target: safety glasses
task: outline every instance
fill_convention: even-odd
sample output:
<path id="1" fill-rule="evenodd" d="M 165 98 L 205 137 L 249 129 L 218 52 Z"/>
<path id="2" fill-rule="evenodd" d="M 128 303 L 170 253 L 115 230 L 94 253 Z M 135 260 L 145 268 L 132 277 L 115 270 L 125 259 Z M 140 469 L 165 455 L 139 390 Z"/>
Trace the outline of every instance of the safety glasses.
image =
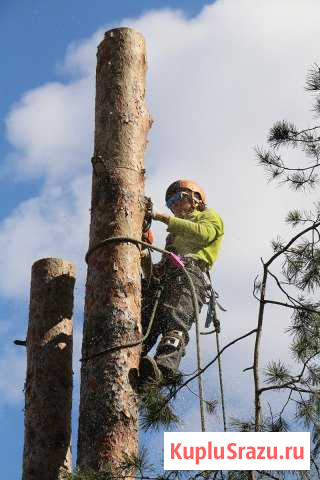
<path id="1" fill-rule="evenodd" d="M 185 198 L 189 199 L 189 193 L 183 191 L 179 191 L 168 199 L 166 202 L 166 206 L 170 209 L 171 209 L 172 205 L 177 202 Z"/>

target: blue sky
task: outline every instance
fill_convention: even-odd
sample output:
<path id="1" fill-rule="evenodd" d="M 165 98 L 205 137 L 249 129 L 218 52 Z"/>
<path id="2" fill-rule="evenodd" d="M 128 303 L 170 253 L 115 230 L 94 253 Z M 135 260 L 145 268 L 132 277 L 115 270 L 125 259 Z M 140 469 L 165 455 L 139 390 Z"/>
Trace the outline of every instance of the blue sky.
<path id="1" fill-rule="evenodd" d="M 187 17 L 195 15 L 205 3 L 199 0 L 179 1 L 111 1 L 93 0 L 89 2 L 73 0 L 44 1 L 40 0 L 26 1 L 10 1 L 2 0 L 0 7 L 0 42 L 7 47 L 2 49 L 2 73 L 0 79 L 0 89 L 2 93 L 0 103 L 1 128 L 0 133 L 0 158 L 4 159 L 12 150 L 12 146 L 7 142 L 4 120 L 13 104 L 18 101 L 23 93 L 49 81 L 64 78 L 57 70 L 57 66 L 64 56 L 68 44 L 76 40 L 88 37 L 99 28 L 107 24 L 116 27 L 122 18 L 139 16 L 146 10 L 166 7 L 183 9 Z M 1 406 L 0 420 L 1 424 L 1 447 L 0 460 L 3 478 L 9 480 L 18 478 L 21 472 L 22 447 L 23 443 L 23 405 L 20 400 L 19 405 L 7 403 Z M 5 219 L 15 207 L 25 200 L 38 194 L 43 179 L 22 180 L 8 173 L 0 176 L 1 201 L 0 206 L 0 219 Z M 1 319 L 18 320 L 17 331 L 22 332 L 26 330 L 28 307 L 27 302 L 16 302 L 13 298 L 9 301 L 3 297 L 0 301 Z M 12 336 L 16 328 L 12 327 L 8 336 L 1 337 L 0 349 L 9 344 L 16 337 Z M 8 376 L 11 365 L 0 364 Z M 26 271 L 26 277 L 31 274 Z"/>
<path id="2" fill-rule="evenodd" d="M 169 7 L 182 9 L 188 18 L 197 14 L 206 3 L 200 0 L 177 1 L 110 1 L 94 0 L 89 2 L 73 0 L 66 2 L 62 0 L 54 1 L 12 1 L 2 0 L 0 7 L 0 36 L 2 44 L 7 46 L 3 51 L 3 68 L 0 82 L 1 86 L 0 113 L 1 119 L 5 116 L 12 103 L 16 101 L 26 90 L 36 87 L 49 80 L 61 79 L 61 75 L 57 76 L 56 66 L 60 59 L 64 57 L 66 46 L 72 41 L 90 36 L 96 30 L 103 25 L 108 24 L 116 26 L 122 18 L 139 16 L 147 10 Z M 18 190 L 14 184 L 4 181 L 1 185 L 4 201 L 1 202 L 0 213 L 1 218 L 10 211 L 17 201 L 26 198 L 33 192 L 37 191 L 38 184 L 20 184 Z M 3 122 L 1 122 L 0 156 L 4 156 L 10 147 L 5 140 Z"/>
<path id="3" fill-rule="evenodd" d="M 254 159 L 253 147 L 264 142 L 269 128 L 276 119 L 289 118 L 304 126 L 311 123 L 311 102 L 303 90 L 306 70 L 320 58 L 315 39 L 320 19 L 319 0 L 269 0 L 227 0 L 210 3 L 199 1 L 90 1 L 2 1 L 0 8 L 0 37 L 3 44 L 0 107 L 1 125 L 0 148 L 0 251 L 0 394 L 1 447 L 0 456 L 3 478 L 13 480 L 20 476 L 23 439 L 23 385 L 25 369 L 25 352 L 12 345 L 13 338 L 24 338 L 27 326 L 30 272 L 33 261 L 46 256 L 59 256 L 75 261 L 78 271 L 75 317 L 75 387 L 78 388 L 77 374 L 82 323 L 82 303 L 85 275 L 83 256 L 87 248 L 90 177 L 90 156 L 92 152 L 92 100 L 94 93 L 95 50 L 104 29 L 126 24 L 142 31 L 147 42 L 149 68 L 147 81 L 148 105 L 155 121 L 149 136 L 150 142 L 146 156 L 147 176 L 147 192 L 151 193 L 159 210 L 164 209 L 163 196 L 166 185 L 180 176 L 196 179 L 207 192 L 210 205 L 217 209 L 225 221 L 227 234 L 215 274 L 217 288 L 228 311 L 225 315 L 221 344 L 254 327 L 256 318 L 256 305 L 251 296 L 252 281 L 259 269 L 259 257 L 270 254 L 270 240 L 278 233 L 289 235 L 282 221 L 289 208 L 309 204 L 313 199 L 268 186 Z M 224 357 L 228 408 L 233 415 L 249 416 L 247 392 L 251 389 L 250 375 L 241 373 L 251 362 L 251 343 L 247 342 Z M 287 340 L 283 332 L 288 323 L 288 317 L 271 308 L 268 315 L 263 353 L 265 359 L 275 352 L 282 358 L 288 358 Z M 198 429 L 197 405 L 190 394 L 184 393 L 180 406 L 187 410 L 185 429 Z M 217 395 L 216 372 L 209 371 L 206 384 L 208 398 Z M 213 357 L 211 339 L 206 338 L 203 345 L 205 361 Z M 194 346 L 192 342 L 183 368 L 191 370 L 194 360 Z M 159 225 L 155 225 L 157 244 L 162 245 L 166 231 Z M 221 428 L 220 418 L 211 419 L 210 428 Z M 73 444 L 75 447 L 77 411 L 75 407 Z"/>

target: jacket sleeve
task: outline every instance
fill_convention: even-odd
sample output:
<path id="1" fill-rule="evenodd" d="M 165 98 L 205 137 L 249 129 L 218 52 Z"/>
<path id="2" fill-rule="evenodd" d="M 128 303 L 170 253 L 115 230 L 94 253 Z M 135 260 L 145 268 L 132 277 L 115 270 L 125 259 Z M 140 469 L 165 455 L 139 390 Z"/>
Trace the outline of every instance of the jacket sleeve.
<path id="1" fill-rule="evenodd" d="M 170 217 L 168 228 L 169 232 L 174 234 L 187 236 L 190 240 L 191 237 L 197 243 L 202 246 L 206 246 L 215 240 L 219 236 L 223 235 L 223 223 L 218 214 L 211 210 L 204 212 L 199 219 L 194 220 L 182 219 L 175 217 Z"/>

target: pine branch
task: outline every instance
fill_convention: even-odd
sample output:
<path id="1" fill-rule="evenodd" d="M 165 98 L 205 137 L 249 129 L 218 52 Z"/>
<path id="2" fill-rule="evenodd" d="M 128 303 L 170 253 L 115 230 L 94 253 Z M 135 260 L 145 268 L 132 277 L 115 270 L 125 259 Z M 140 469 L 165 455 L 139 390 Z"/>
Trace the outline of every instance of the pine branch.
<path id="1" fill-rule="evenodd" d="M 288 243 L 271 257 L 269 259 L 265 264 L 267 268 L 268 267 L 281 255 L 287 251 L 290 247 L 292 245 L 300 238 L 307 233 L 311 231 L 320 226 L 320 221 L 319 221 L 317 222 L 316 222 L 312 225 L 306 228 L 293 237 Z"/>
<path id="2" fill-rule="evenodd" d="M 276 477 L 268 472 L 264 471 L 257 470 L 259 471 L 256 471 L 260 474 L 262 474 L 269 478 L 273 479 L 274 480 L 282 480 L 278 477 Z"/>
<path id="3" fill-rule="evenodd" d="M 193 375 L 186 381 L 181 385 L 178 387 L 174 394 L 170 394 L 161 405 L 159 411 L 163 408 L 176 396 L 178 392 L 196 378 L 203 373 L 212 365 L 213 365 L 222 354 L 225 350 L 229 348 L 236 343 L 246 338 L 256 332 L 256 328 L 237 338 L 230 342 L 222 348 L 218 354 L 214 357 L 214 359 L 207 364 Z"/>
<path id="4" fill-rule="evenodd" d="M 309 91 L 319 91 L 320 89 L 320 69 L 318 65 L 314 63 L 314 65 L 308 72 L 306 82 L 306 90 Z"/>
<path id="5" fill-rule="evenodd" d="M 279 385 L 274 385 L 267 387 L 260 388 L 259 393 L 260 394 L 266 391 L 272 390 L 276 390 L 285 388 L 289 388 L 298 391 L 305 393 L 318 393 L 318 391 L 306 390 L 297 386 L 300 383 L 308 364 L 310 360 L 319 354 L 317 353 L 309 357 L 303 364 L 302 370 L 301 371 L 298 376 L 294 377 L 290 377 L 292 378 L 290 380 Z"/>
<path id="6" fill-rule="evenodd" d="M 140 393 L 141 423 L 141 427 L 146 431 L 153 429 L 157 431 L 161 428 L 171 429 L 179 425 L 181 421 L 172 408 L 166 401 L 166 396 L 161 391 L 161 386 L 157 383 L 151 383 L 150 381 Z M 175 398 L 175 389 L 171 396 Z M 163 408 L 159 409 L 159 405 L 163 405 Z"/>
<path id="7" fill-rule="evenodd" d="M 308 312 L 320 314 L 320 311 L 307 308 L 303 306 L 297 305 L 292 305 L 278 301 L 270 300 L 267 299 L 263 301 L 266 304 L 272 304 L 281 306 L 292 309 L 297 310 L 301 310 L 308 311 Z"/>

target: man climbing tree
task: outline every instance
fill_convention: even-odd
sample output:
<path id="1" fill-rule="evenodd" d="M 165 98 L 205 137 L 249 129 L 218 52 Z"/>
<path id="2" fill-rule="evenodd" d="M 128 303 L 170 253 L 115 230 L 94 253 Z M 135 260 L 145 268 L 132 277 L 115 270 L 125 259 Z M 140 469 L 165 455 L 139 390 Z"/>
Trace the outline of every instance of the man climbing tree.
<path id="1" fill-rule="evenodd" d="M 142 384 L 151 380 L 158 382 L 170 383 L 176 376 L 182 356 L 189 339 L 188 333 L 194 320 L 194 309 L 189 285 L 186 278 L 168 256 L 164 256 L 160 262 L 154 266 L 152 280 L 149 286 L 144 285 L 143 294 L 143 310 L 142 327 L 146 333 L 156 292 L 160 284 L 162 291 L 159 304 L 151 330 L 143 346 L 142 356 L 139 367 L 139 373 Z M 165 198 L 167 207 L 172 211 L 174 216 L 171 216 L 156 212 L 152 214 L 153 219 L 166 224 L 169 234 L 166 240 L 166 249 L 178 255 L 191 276 L 197 296 L 199 312 L 206 299 L 207 291 L 207 285 L 204 274 L 212 267 L 217 258 L 224 231 L 223 221 L 214 209 L 206 208 L 206 201 L 204 192 L 200 186 L 193 181 L 185 180 L 179 180 L 172 183 L 167 189 Z M 162 336 L 153 359 L 147 355 L 156 342 L 160 333 Z"/>

